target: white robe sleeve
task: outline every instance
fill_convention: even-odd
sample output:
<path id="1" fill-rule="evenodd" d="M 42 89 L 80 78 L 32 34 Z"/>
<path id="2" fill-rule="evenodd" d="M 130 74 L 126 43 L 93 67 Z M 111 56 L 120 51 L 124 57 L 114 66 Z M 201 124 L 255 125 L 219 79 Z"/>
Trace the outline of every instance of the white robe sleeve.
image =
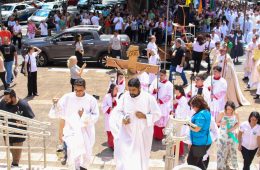
<path id="1" fill-rule="evenodd" d="M 82 127 L 85 127 L 89 125 L 93 125 L 97 122 L 99 115 L 99 110 L 97 100 L 93 97 L 91 95 L 91 99 L 89 105 L 90 103 L 90 113 L 86 113 L 86 112 L 82 114 L 81 118 L 80 118 L 82 123 Z"/>
<path id="2" fill-rule="evenodd" d="M 123 110 L 125 97 L 124 93 L 118 101 L 118 105 L 111 111 L 110 115 L 109 124 L 110 130 L 113 135 L 114 139 L 118 139 L 119 135 L 119 130 L 122 125 L 123 115 Z"/>
<path id="3" fill-rule="evenodd" d="M 150 113 L 146 114 L 147 124 L 147 126 L 154 126 L 154 123 L 160 119 L 162 115 L 162 114 L 158 105 L 154 97 L 150 96 L 152 97 L 149 97 Z"/>
<path id="4" fill-rule="evenodd" d="M 50 116 L 48 117 L 52 119 L 56 119 L 60 118 L 64 119 L 65 113 L 64 108 L 65 110 L 66 102 L 66 95 L 65 95 L 59 99 L 58 103 L 52 106 L 50 110 L 48 116 Z"/>
<path id="5" fill-rule="evenodd" d="M 108 112 L 109 108 L 111 108 L 111 105 L 109 104 L 110 98 L 109 99 L 110 95 L 111 94 L 106 94 L 103 100 L 102 105 L 102 111 L 104 114 Z"/>

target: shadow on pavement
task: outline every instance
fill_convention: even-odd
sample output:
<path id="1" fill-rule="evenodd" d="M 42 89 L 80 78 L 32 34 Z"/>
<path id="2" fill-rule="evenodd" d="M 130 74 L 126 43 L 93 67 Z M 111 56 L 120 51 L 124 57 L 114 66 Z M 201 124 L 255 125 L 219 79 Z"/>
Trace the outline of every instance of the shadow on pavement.
<path id="1" fill-rule="evenodd" d="M 162 141 L 160 140 L 155 140 L 154 138 L 152 145 L 152 151 L 155 152 L 161 150 L 165 150 L 165 146 L 163 144 L 162 146 Z"/>
<path id="2" fill-rule="evenodd" d="M 100 153 L 99 152 L 96 156 L 102 159 L 102 161 L 107 162 L 113 159 L 113 150 L 110 148 L 107 148 L 103 149 Z M 103 143 L 102 146 L 106 146 L 106 143 Z"/>

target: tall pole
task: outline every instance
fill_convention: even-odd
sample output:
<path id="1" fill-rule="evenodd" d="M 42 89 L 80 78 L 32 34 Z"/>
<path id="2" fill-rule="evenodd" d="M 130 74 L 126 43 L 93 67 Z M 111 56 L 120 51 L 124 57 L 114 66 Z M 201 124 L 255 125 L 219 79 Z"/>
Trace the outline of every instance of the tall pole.
<path id="1" fill-rule="evenodd" d="M 244 12 L 244 17 L 243 30 L 243 34 L 245 37 L 245 27 L 246 15 L 247 5 L 247 1 L 245 1 Z"/>
<path id="2" fill-rule="evenodd" d="M 166 32 L 165 41 L 165 45 L 164 60 L 165 60 L 164 63 L 164 69 L 166 69 L 166 58 L 167 52 L 166 54 L 167 50 L 167 36 L 168 28 L 169 14 L 169 6 L 170 0 L 167 0 L 167 13 L 166 18 L 167 16 L 166 23 Z"/>
<path id="3" fill-rule="evenodd" d="M 2 13 L 1 6 L 2 8 L 2 3 L 0 1 L 0 24 L 4 24 L 2 22 Z"/>

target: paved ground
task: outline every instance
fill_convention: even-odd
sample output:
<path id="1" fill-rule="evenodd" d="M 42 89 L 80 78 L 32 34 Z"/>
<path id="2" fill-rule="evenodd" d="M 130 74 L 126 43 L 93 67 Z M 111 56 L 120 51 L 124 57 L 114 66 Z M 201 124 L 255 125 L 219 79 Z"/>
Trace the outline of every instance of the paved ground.
<path id="1" fill-rule="evenodd" d="M 71 88 L 69 81 L 70 78 L 68 69 L 62 66 L 54 68 L 52 67 L 39 68 L 38 75 L 38 89 L 40 96 L 28 100 L 36 115 L 36 120 L 47 121 L 53 123 L 49 130 L 52 134 L 47 143 L 47 151 L 48 155 L 47 159 L 50 166 L 55 166 L 59 165 L 56 161 L 55 153 L 58 137 L 57 133 L 58 125 L 58 121 L 49 119 L 48 116 L 48 112 L 51 106 L 51 99 L 54 97 L 60 97 L 65 93 L 70 92 Z M 96 125 L 96 143 L 93 152 L 95 157 L 93 157 L 93 165 L 91 169 L 113 169 L 114 167 L 112 150 L 106 147 L 106 135 L 104 129 L 104 116 L 100 111 L 100 117 Z M 101 69 L 92 68 L 86 69 L 83 75 L 87 83 L 87 93 L 98 95 L 102 98 L 106 94 L 110 77 L 105 72 L 109 70 Z M 151 153 L 151 169 L 163 169 L 163 157 L 165 153 L 165 148 L 161 143 L 161 141 L 154 141 Z M 260 111 L 260 101 L 254 101 L 252 94 L 256 91 L 243 91 L 243 92 L 247 99 L 251 102 L 251 106 L 240 107 L 237 110 L 242 121 L 247 120 L 249 113 L 254 110 Z M 24 98 L 27 94 L 27 89 L 26 85 L 27 81 L 26 77 L 20 74 L 16 80 L 15 79 L 16 84 L 14 88 L 20 98 Z M 216 165 L 216 146 L 213 146 L 211 157 L 210 169 L 215 169 Z M 39 151 L 35 151 L 35 155 L 33 159 L 35 165 L 39 165 L 38 161 L 43 159 L 41 154 Z M 243 78 L 242 66 L 237 66 L 239 80 Z M 0 163 L 5 159 L 5 150 L 0 150 Z M 32 146 L 41 145 L 41 141 L 34 140 Z M 22 163 L 26 164 L 27 157 L 24 153 Z M 239 81 L 241 88 L 244 89 L 245 85 L 243 81 Z M 239 161 L 241 166 L 241 155 L 239 152 Z M 256 157 L 254 164 L 259 162 Z M 180 82 L 180 77 L 177 77 L 177 82 Z M 0 95 L 3 95 L 3 90 L 1 90 Z M 99 100 L 99 104 L 103 101 Z M 0 145 L 2 145 L 2 141 L 0 141 Z"/>

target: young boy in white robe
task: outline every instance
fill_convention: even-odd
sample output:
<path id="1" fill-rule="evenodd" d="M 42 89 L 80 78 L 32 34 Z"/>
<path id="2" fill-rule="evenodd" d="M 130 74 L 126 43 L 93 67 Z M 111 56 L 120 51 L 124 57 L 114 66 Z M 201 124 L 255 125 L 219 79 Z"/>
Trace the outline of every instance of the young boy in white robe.
<path id="1" fill-rule="evenodd" d="M 68 93 L 59 99 L 58 103 L 53 106 L 50 112 L 49 116 L 53 118 L 60 118 L 59 135 L 59 142 L 61 143 L 65 142 L 67 146 L 68 164 L 70 170 L 86 170 L 92 162 L 91 155 L 92 157 L 92 149 L 94 145 L 95 141 L 95 124 L 97 121 L 99 116 L 99 112 L 97 100 L 92 96 L 85 92 L 86 88 L 86 83 L 84 79 L 80 78 L 74 82 L 74 92 Z"/>
<path id="2" fill-rule="evenodd" d="M 160 79 L 158 83 L 156 78 L 152 83 L 149 88 L 149 91 L 154 97 L 157 101 L 160 107 L 162 114 L 161 118 L 155 123 L 154 130 L 154 138 L 158 140 L 162 140 L 164 135 L 163 134 L 163 129 L 165 128 L 169 118 L 169 114 L 171 110 L 172 101 L 173 97 L 173 84 L 169 81 L 167 79 L 166 70 L 160 70 Z"/>
<path id="3" fill-rule="evenodd" d="M 173 109 L 171 113 L 175 118 L 180 119 L 189 119 L 191 118 L 191 114 L 190 107 L 188 104 L 188 100 L 185 95 L 185 93 L 183 87 L 178 85 L 174 85 L 175 94 L 176 96 L 174 100 L 173 101 Z M 189 127 L 187 126 L 183 126 L 181 132 L 181 136 L 183 136 L 187 135 L 188 132 L 189 134 Z M 183 156 L 184 152 L 184 144 L 182 140 L 180 143 L 180 149 L 179 156 Z"/>
<path id="4" fill-rule="evenodd" d="M 125 77 L 123 72 L 119 70 L 117 70 L 116 78 L 113 83 L 111 80 L 108 87 L 109 90 L 111 84 L 116 84 L 118 89 L 118 95 L 120 95 L 125 92 Z"/>
<path id="5" fill-rule="evenodd" d="M 193 96 L 198 95 L 202 95 L 204 99 L 208 104 L 209 106 L 211 102 L 210 95 L 211 95 L 209 90 L 208 89 L 208 88 L 204 83 L 207 78 L 207 74 L 197 74 L 195 78 L 195 83 L 191 85 L 190 85 L 186 88 L 186 92 L 188 100 L 192 98 Z"/>
<path id="6" fill-rule="evenodd" d="M 217 116 L 224 108 L 226 101 L 225 99 L 227 91 L 227 81 L 223 78 L 221 77 L 222 69 L 220 66 L 214 66 L 213 69 L 213 78 L 209 77 L 207 79 L 205 82 L 206 87 L 207 87 L 211 94 L 211 99 L 212 101 L 210 105 L 210 110 L 213 117 L 216 118 Z M 211 82 L 212 80 L 212 84 Z"/>
<path id="7" fill-rule="evenodd" d="M 107 143 L 108 147 L 112 149 L 114 148 L 113 137 L 112 133 L 111 133 L 109 125 L 110 114 L 113 109 L 117 106 L 117 97 L 118 89 L 117 85 L 113 84 L 111 84 L 107 94 L 105 96 L 102 103 L 102 112 L 104 113 L 105 121 L 105 130 L 107 133 Z"/>
<path id="8" fill-rule="evenodd" d="M 146 92 L 141 90 L 141 86 L 140 82 L 137 78 L 133 78 L 128 81 L 128 87 L 129 91 L 127 91 L 120 97 L 118 105 L 112 110 L 110 119 L 109 123 L 110 125 L 110 129 L 114 137 L 114 156 L 116 163 L 116 170 L 149 170 L 149 159 L 151 150 L 153 135 L 153 127 L 155 122 L 161 118 L 161 112 L 157 103 L 153 96 Z"/>

